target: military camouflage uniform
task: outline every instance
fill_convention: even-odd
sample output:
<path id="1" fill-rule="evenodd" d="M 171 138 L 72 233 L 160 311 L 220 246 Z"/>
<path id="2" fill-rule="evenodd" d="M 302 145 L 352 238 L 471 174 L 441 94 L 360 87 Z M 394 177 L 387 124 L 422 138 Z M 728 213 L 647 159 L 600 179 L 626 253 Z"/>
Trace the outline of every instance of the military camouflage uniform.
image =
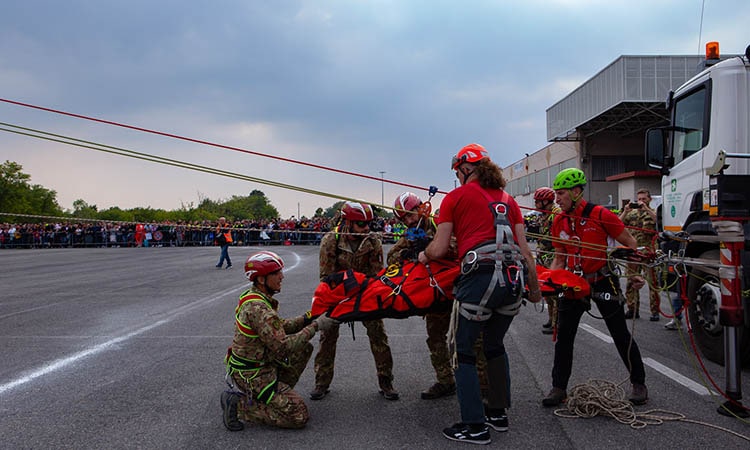
<path id="1" fill-rule="evenodd" d="M 340 234 L 335 230 L 325 234 L 321 241 L 319 259 L 321 280 L 332 273 L 349 269 L 363 273 L 368 276 L 373 276 L 383 269 L 383 252 L 382 245 L 378 237 L 372 233 L 359 240 L 349 240 L 346 235 Z M 366 328 L 377 371 L 378 379 L 392 381 L 393 359 L 382 319 L 361 322 Z M 315 378 L 315 385 L 328 389 L 333 378 L 337 339 L 339 335 L 339 326 L 333 326 L 329 330 L 320 332 L 320 345 L 314 362 Z"/>
<path id="2" fill-rule="evenodd" d="M 633 227 L 628 229 L 631 234 L 636 240 L 639 247 L 645 247 L 654 251 L 654 236 L 656 232 L 656 223 L 649 213 L 643 208 L 637 209 L 632 209 L 626 214 L 622 218 L 623 223 L 628 227 Z M 643 273 L 647 281 L 649 288 L 649 301 L 650 311 L 652 315 L 659 315 L 660 298 L 658 291 L 652 288 L 655 284 L 654 270 L 638 264 L 635 268 L 636 274 Z M 629 277 L 626 287 L 626 299 L 628 310 L 636 313 L 639 309 L 639 298 L 640 294 L 638 290 L 634 289 Z M 653 232 L 645 231 L 647 230 L 653 230 Z"/>
<path id="3" fill-rule="evenodd" d="M 542 221 L 539 231 L 540 238 L 537 241 L 537 262 L 544 267 L 549 268 L 554 258 L 555 252 L 551 239 L 551 228 L 555 215 L 561 212 L 558 206 L 554 205 L 552 209 Z M 552 329 L 556 326 L 557 320 L 557 297 L 553 296 L 546 296 L 545 300 L 548 306 L 549 319 Z"/>
<path id="4" fill-rule="evenodd" d="M 283 319 L 278 316 L 278 301 L 252 288 L 242 293 L 236 313 L 235 331 L 229 359 L 241 360 L 247 364 L 247 370 L 238 370 L 228 366 L 233 382 L 245 394 L 238 408 L 238 419 L 250 422 L 256 422 L 284 428 L 303 428 L 309 418 L 308 410 L 301 396 L 293 389 L 312 355 L 313 347 L 309 342 L 316 332 L 316 324 L 305 325 L 305 317 Z"/>
<path id="5" fill-rule="evenodd" d="M 435 371 L 437 382 L 443 385 L 454 385 L 455 383 L 451 359 L 447 344 L 447 334 L 449 329 L 451 312 L 433 312 L 425 314 L 427 337 L 426 343 L 430 352 L 430 360 Z M 387 265 L 400 264 L 405 261 L 416 261 L 419 253 L 434 237 L 436 226 L 431 219 L 426 230 L 426 242 L 419 242 L 415 246 L 413 241 L 408 240 L 406 236 L 402 236 L 390 250 L 387 256 Z M 477 368 L 480 379 L 480 385 L 484 393 L 488 384 L 486 377 L 486 359 L 482 350 L 482 340 L 481 335 L 475 346 L 475 351 L 478 356 L 477 361 Z M 452 239 L 447 258 L 457 258 L 457 248 Z"/>

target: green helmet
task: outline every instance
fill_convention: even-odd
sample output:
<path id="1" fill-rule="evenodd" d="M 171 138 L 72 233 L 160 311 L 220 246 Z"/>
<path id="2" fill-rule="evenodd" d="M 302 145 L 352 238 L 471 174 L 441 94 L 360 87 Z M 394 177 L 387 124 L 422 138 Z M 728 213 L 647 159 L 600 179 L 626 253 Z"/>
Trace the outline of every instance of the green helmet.
<path id="1" fill-rule="evenodd" d="M 584 173 L 580 169 L 574 168 L 568 168 L 559 172 L 555 178 L 553 184 L 553 190 L 566 189 L 570 189 L 579 186 L 583 186 L 587 184 L 587 181 Z"/>

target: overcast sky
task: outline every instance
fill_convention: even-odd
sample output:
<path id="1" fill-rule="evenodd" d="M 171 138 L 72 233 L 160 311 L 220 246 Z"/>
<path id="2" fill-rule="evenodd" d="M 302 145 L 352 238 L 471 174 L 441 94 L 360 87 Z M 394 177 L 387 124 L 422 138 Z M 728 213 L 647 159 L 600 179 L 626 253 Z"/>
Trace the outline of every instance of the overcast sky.
<path id="1" fill-rule="evenodd" d="M 621 55 L 658 55 L 702 54 L 705 41 L 718 40 L 723 53 L 743 53 L 750 40 L 750 2 L 746 0 L 706 0 L 701 32 L 702 0 L 667 0 L 377 1 L 353 0 L 329 1 L 111 1 L 5 0 L 0 15 L 0 98 L 42 106 L 363 174 L 421 186 L 435 185 L 446 191 L 454 188 L 449 158 L 466 143 L 480 142 L 502 168 L 546 146 L 545 110 Z M 312 215 L 317 207 L 329 207 L 336 199 L 137 160 L 0 132 L 0 160 L 18 161 L 34 183 L 56 191 L 60 206 L 70 209 L 77 198 L 103 208 L 147 206 L 172 210 L 198 203 L 201 198 L 224 199 L 261 189 L 283 216 Z M 0 102 L 0 121 L 193 163 L 331 194 L 389 204 L 404 187 L 329 172 L 265 158 L 86 121 Z"/>

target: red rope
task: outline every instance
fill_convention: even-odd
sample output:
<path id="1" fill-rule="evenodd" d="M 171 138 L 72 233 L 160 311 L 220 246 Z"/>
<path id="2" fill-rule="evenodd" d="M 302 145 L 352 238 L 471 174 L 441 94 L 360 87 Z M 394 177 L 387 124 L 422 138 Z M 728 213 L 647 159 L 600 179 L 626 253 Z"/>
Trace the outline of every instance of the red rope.
<path id="1" fill-rule="evenodd" d="M 699 364 L 710 383 L 722 397 L 723 397 L 731 404 L 746 411 L 750 411 L 750 407 L 749 409 L 737 401 L 729 397 L 717 384 L 709 372 L 707 367 L 706 367 L 695 342 L 694 335 L 689 319 L 686 314 L 686 321 L 687 331 L 694 354 Z"/>
<path id="2" fill-rule="evenodd" d="M 402 186 L 420 190 L 429 191 L 429 188 L 422 187 L 393 180 L 380 178 L 343 170 L 297 160 L 262 153 L 240 148 L 187 137 L 121 123 L 78 114 L 49 108 L 31 104 L 0 98 L 0 101 L 11 104 L 77 118 L 120 127 L 186 141 L 250 154 L 274 159 L 282 161 L 334 172 Z M 448 192 L 442 191 L 437 192 L 445 194 Z"/>

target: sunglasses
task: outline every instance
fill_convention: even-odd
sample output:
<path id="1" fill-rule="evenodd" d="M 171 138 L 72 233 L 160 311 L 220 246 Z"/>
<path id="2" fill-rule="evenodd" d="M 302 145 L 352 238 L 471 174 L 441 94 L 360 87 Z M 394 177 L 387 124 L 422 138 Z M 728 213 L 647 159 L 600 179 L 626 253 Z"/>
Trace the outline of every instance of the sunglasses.
<path id="1" fill-rule="evenodd" d="M 369 227 L 371 223 L 370 221 L 354 221 L 353 223 L 357 225 L 358 227 L 362 228 Z"/>

